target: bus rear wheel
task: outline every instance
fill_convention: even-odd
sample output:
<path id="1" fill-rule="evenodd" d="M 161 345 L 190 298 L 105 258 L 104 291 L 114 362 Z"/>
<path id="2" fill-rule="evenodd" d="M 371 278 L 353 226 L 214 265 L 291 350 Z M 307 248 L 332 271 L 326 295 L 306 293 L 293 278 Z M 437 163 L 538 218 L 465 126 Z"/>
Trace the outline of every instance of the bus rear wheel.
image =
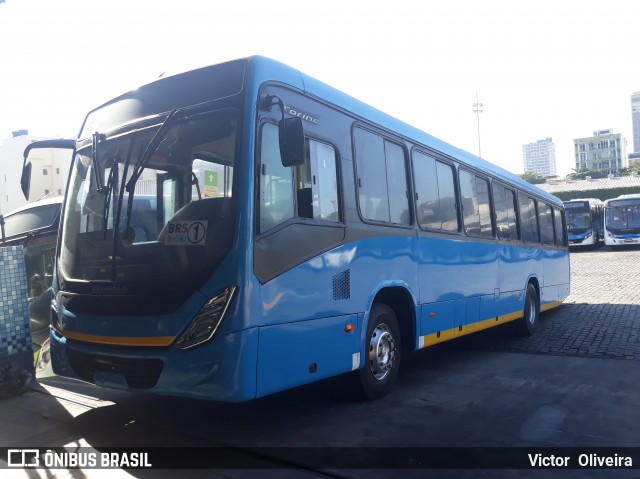
<path id="1" fill-rule="evenodd" d="M 401 357 L 401 335 L 396 316 L 393 310 L 385 304 L 374 303 L 371 312 L 368 324 L 365 347 L 365 362 L 364 367 L 360 369 L 358 374 L 359 382 L 358 395 L 367 400 L 374 400 L 385 396 L 392 388 L 398 374 Z"/>
<path id="2" fill-rule="evenodd" d="M 524 336 L 530 336 L 534 334 L 538 328 L 540 315 L 540 303 L 535 286 L 530 282 L 527 287 L 524 306 L 523 315 L 519 322 L 519 333 Z"/>

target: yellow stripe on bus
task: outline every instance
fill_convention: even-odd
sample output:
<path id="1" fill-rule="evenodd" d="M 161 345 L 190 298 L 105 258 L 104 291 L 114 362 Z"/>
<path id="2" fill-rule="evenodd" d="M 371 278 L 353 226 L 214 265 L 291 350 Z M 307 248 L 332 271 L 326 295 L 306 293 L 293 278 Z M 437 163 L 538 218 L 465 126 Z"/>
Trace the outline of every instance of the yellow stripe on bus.
<path id="1" fill-rule="evenodd" d="M 560 301 L 554 301 L 556 302 L 551 302 L 543 305 L 541 306 L 541 310 L 542 312 L 547 311 L 551 309 L 555 308 L 561 305 L 563 303 Z"/>
<path id="2" fill-rule="evenodd" d="M 86 342 L 101 344 L 123 346 L 163 347 L 171 345 L 175 338 L 167 336 L 163 337 L 126 337 L 102 336 L 68 331 L 64 331 L 63 336 L 69 339 Z"/>
<path id="3" fill-rule="evenodd" d="M 523 311 L 516 312 L 465 325 L 434 333 L 419 337 L 419 348 L 422 348 L 437 344 L 445 341 L 490 328 L 498 325 L 517 320 L 523 317 Z M 557 301 L 540 306 L 542 311 L 546 311 L 561 305 L 562 301 Z"/>

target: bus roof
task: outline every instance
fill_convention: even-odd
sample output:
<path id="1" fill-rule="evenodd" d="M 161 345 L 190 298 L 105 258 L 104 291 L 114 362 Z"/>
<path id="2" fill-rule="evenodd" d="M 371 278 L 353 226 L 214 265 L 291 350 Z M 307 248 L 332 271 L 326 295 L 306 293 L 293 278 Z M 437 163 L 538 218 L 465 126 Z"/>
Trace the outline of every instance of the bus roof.
<path id="1" fill-rule="evenodd" d="M 546 192 L 523 180 L 516 175 L 488 161 L 445 142 L 340 91 L 318 80 L 279 62 L 262 56 L 254 56 L 247 59 L 254 69 L 257 81 L 261 82 L 272 81 L 282 81 L 300 89 L 305 92 L 363 119 L 376 124 L 384 129 L 411 140 L 415 141 L 478 169 L 491 172 L 495 177 L 516 185 L 521 189 L 556 204 L 562 203 L 559 198 Z"/>
<path id="2" fill-rule="evenodd" d="M 524 191 L 558 205 L 563 204 L 559 198 L 523 180 L 518 176 L 498 166 L 471 153 L 456 147 L 426 133 L 300 71 L 275 60 L 262 56 L 251 56 L 245 58 L 222 63 L 164 77 L 147 84 L 113 99 L 89 112 L 80 133 L 87 129 L 87 122 L 90 115 L 102 108 L 132 96 L 140 96 L 145 89 L 163 91 L 162 85 L 166 84 L 167 88 L 179 81 L 181 76 L 190 85 L 205 85 L 215 67 L 223 67 L 228 69 L 241 81 L 246 81 L 248 74 L 252 77 L 254 86 L 267 82 L 276 82 L 294 87 L 349 114 L 376 125 L 394 134 L 423 145 L 477 169 L 488 171 L 496 178 L 512 184 Z M 242 63 L 245 67 L 244 74 L 238 69 Z"/>
<path id="3" fill-rule="evenodd" d="M 563 203 L 580 202 L 586 202 L 598 204 L 604 203 L 599 199 L 595 198 L 574 198 L 576 199 L 572 199 L 563 201 Z"/>
<path id="4" fill-rule="evenodd" d="M 636 200 L 636 199 L 640 201 L 640 194 L 624 194 L 614 198 L 607 199 L 604 203 L 605 207 L 607 207 L 611 202 L 626 200 Z"/>

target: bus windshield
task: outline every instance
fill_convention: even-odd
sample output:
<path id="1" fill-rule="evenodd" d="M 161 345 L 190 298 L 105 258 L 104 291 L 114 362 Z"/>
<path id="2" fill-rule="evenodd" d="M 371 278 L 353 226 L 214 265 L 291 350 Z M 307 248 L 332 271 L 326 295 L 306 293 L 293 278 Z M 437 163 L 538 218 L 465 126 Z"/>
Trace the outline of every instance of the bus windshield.
<path id="1" fill-rule="evenodd" d="M 60 204 L 56 203 L 35 208 L 30 208 L 5 216 L 4 232 L 5 238 L 9 238 L 44 228 L 50 227 L 56 219 L 60 210 Z"/>
<path id="2" fill-rule="evenodd" d="M 61 241 L 60 272 L 69 280 L 93 280 L 119 282 L 176 280 L 197 275 L 209 275 L 226 255 L 234 235 L 234 223 L 231 219 L 233 170 L 236 160 L 237 113 L 230 108 L 176 120 L 166 131 L 149 156 L 139 177 L 132 178 L 137 162 L 158 130 L 159 125 L 133 130 L 100 140 L 94 153 L 91 145 L 79 149 L 73 162 Z M 95 168 L 99 172 L 102 188 L 97 184 Z"/>
<path id="3" fill-rule="evenodd" d="M 582 206 L 566 205 L 567 225 L 569 231 L 572 232 L 583 230 L 584 231 L 592 227 L 592 223 L 591 212 L 588 204 Z"/>
<path id="4" fill-rule="evenodd" d="M 607 229 L 613 233 L 620 232 L 627 232 L 631 230 L 636 230 L 640 229 L 640 200 L 620 200 L 618 201 L 610 202 L 609 206 L 606 211 L 606 219 Z"/>

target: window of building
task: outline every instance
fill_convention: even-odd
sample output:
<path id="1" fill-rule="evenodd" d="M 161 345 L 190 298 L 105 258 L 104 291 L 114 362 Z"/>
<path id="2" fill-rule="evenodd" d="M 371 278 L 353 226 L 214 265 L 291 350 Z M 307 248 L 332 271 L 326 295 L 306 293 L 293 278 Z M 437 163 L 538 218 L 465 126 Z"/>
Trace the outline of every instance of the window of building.
<path id="1" fill-rule="evenodd" d="M 404 149 L 400 146 L 385 139 L 378 135 L 362 129 L 356 129 L 355 134 L 357 177 L 359 205 L 363 219 L 406 225 L 410 224 L 409 201 L 406 163 Z"/>
<path id="2" fill-rule="evenodd" d="M 459 231 L 453 169 L 449 164 L 438 161 L 428 155 L 415 151 L 413 155 L 413 167 L 415 180 L 417 209 L 417 220 L 421 228 L 426 228 L 450 231 Z"/>
<path id="3" fill-rule="evenodd" d="M 464 227 L 466 233 L 474 235 L 479 235 L 492 236 L 493 234 L 490 210 L 489 193 L 489 184 L 487 180 L 464 170 L 461 170 L 459 175 Z"/>
<path id="4" fill-rule="evenodd" d="M 42 170 L 42 174 L 45 176 L 49 175 L 48 174 L 48 168 L 47 170 L 46 168 Z"/>
<path id="5" fill-rule="evenodd" d="M 60 174 L 60 169 L 58 168 L 56 168 L 56 174 Z"/>
<path id="6" fill-rule="evenodd" d="M 51 190 L 45 189 L 44 192 L 45 196 L 48 195 L 49 195 L 50 191 Z"/>

